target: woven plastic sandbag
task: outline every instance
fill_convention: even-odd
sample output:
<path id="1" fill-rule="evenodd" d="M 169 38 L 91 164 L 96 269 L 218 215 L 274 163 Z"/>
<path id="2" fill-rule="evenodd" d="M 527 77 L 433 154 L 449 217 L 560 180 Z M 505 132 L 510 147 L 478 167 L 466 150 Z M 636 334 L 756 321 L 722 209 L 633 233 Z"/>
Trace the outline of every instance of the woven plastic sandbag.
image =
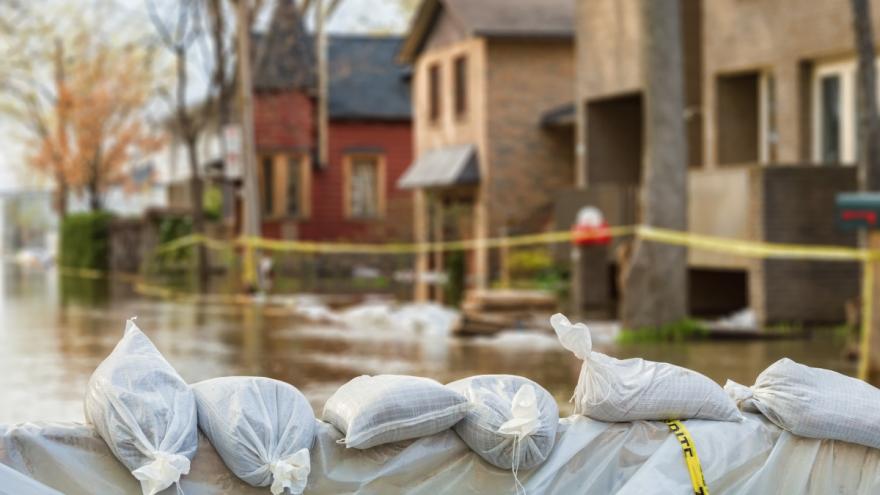
<path id="1" fill-rule="evenodd" d="M 612 422 L 643 420 L 687 419 L 694 418 L 728 421 L 740 421 L 742 416 L 735 404 L 718 384 L 702 374 L 672 364 L 635 359 L 619 360 L 597 352 L 592 352 L 591 336 L 588 328 L 582 323 L 572 325 L 564 315 L 558 314 L 551 317 L 551 323 L 562 345 L 584 361 L 573 399 L 576 413 L 598 420 Z"/>
<path id="2" fill-rule="evenodd" d="M 144 495 L 153 495 L 178 482 L 181 476 L 187 474 L 198 445 L 197 415 L 194 393 L 144 334 L 137 327 L 132 319 L 127 321 L 124 335 L 113 351 L 96 369 L 89 380 L 85 400 L 85 414 L 116 457 L 126 466 L 139 481 Z"/>
<path id="3" fill-rule="evenodd" d="M 880 449 L 880 390 L 862 381 L 830 370 L 806 366 L 784 357 L 761 372 L 752 388 L 728 380 L 725 389 L 731 397 L 746 412 L 759 412 L 779 427 L 797 435 L 814 438 L 840 440 Z"/>
<path id="4" fill-rule="evenodd" d="M 279 495 L 287 489 L 293 495 L 301 494 L 305 488 L 310 470 L 310 452 L 315 436 L 315 416 L 307 399 L 293 386 L 273 379 L 257 377 L 223 377 L 204 381 L 193 385 L 198 408 L 199 426 L 230 470 L 242 480 L 253 486 L 260 487 L 269 486 L 273 495 Z"/>
<path id="5" fill-rule="evenodd" d="M 467 397 L 471 405 L 469 412 L 454 428 L 463 441 L 477 454 L 492 465 L 507 470 L 531 469 L 544 462 L 553 448 L 559 419 L 559 411 L 554 397 L 538 384 L 523 377 L 508 375 L 483 375 L 463 379 L 446 385 Z"/>
<path id="6" fill-rule="evenodd" d="M 346 436 L 338 442 L 349 448 L 365 449 L 378 445 L 436 434 L 450 428 L 464 417 L 469 407 L 467 398 L 435 381 L 427 378 L 396 375 L 364 376 L 353 379 L 338 389 L 326 402 L 323 413 L 323 419 L 334 426 Z"/>

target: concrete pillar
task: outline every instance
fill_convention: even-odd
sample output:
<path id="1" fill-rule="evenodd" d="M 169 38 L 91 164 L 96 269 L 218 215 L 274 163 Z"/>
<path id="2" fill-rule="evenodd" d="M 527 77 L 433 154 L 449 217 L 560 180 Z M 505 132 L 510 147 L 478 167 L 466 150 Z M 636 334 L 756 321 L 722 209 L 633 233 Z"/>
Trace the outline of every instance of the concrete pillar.
<path id="1" fill-rule="evenodd" d="M 588 318 L 604 318 L 616 316 L 611 314 L 611 282 L 608 271 L 608 246 L 572 246 L 572 260 L 573 264 L 572 283 L 573 311 L 578 316 Z"/>
<path id="2" fill-rule="evenodd" d="M 426 195 L 425 191 L 421 189 L 417 189 L 414 193 L 413 201 L 414 213 L 414 239 L 416 243 L 421 244 L 428 242 L 428 225 Z M 428 286 L 425 279 L 428 269 L 428 262 L 429 252 L 425 250 L 420 250 L 415 254 L 414 278 L 414 300 L 418 302 L 423 302 L 428 300 Z"/>

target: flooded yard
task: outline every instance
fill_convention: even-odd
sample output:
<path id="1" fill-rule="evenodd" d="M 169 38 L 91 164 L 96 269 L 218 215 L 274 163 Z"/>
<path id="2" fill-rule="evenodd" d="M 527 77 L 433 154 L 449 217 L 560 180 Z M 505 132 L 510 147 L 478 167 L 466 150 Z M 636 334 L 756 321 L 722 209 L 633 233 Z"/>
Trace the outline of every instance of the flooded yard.
<path id="1" fill-rule="evenodd" d="M 5 265 L 0 280 L 0 424 L 42 420 L 83 421 L 82 398 L 89 375 L 114 346 L 123 331 L 125 318 L 136 315 L 138 323 L 186 380 L 192 382 L 224 375 L 262 375 L 286 381 L 302 389 L 319 415 L 324 401 L 339 385 L 360 374 L 392 373 L 428 376 L 444 382 L 475 374 L 505 373 L 523 375 L 543 385 L 557 398 L 563 412 L 571 411 L 567 403 L 578 377 L 580 361 L 559 346 L 553 334 L 510 331 L 491 338 L 460 338 L 449 335 L 447 328 L 452 312 L 435 306 L 397 306 L 392 310 L 379 304 L 342 311 L 330 311 L 321 306 L 301 304 L 309 299 L 297 298 L 290 307 L 207 303 L 182 303 L 140 298 L 115 287 L 111 297 L 87 283 L 62 289 L 55 272 L 32 272 Z M 608 324 L 594 326 L 594 348 L 620 358 L 635 357 L 666 361 L 698 370 L 722 384 L 728 378 L 750 385 L 758 373 L 775 360 L 785 356 L 812 365 L 854 374 L 855 364 L 844 358 L 845 338 L 821 332 L 806 340 L 750 341 L 717 341 L 615 345 Z"/>

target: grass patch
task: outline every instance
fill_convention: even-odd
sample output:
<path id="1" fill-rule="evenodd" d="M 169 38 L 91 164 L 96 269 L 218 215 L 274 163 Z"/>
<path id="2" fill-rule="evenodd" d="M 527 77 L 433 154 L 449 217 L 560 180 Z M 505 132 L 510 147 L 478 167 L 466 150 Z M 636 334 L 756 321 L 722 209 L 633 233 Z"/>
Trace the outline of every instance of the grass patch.
<path id="1" fill-rule="evenodd" d="M 698 321 L 690 318 L 686 318 L 676 322 L 664 325 L 658 328 L 623 329 L 618 335 L 616 341 L 621 344 L 630 344 L 652 342 L 678 342 L 688 340 L 696 340 L 705 338 L 709 336 L 709 332 L 708 328 Z"/>

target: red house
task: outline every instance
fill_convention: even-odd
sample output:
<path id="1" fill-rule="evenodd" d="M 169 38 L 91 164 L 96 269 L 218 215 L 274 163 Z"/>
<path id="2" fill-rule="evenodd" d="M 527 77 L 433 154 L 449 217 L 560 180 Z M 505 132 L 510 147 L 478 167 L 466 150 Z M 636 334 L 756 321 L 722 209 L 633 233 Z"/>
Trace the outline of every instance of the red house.
<path id="1" fill-rule="evenodd" d="M 395 61 L 402 39 L 397 37 L 328 36 L 328 92 L 327 163 L 318 163 L 317 82 L 314 41 L 304 28 L 293 0 L 280 0 L 277 5 L 268 32 L 258 43 L 254 75 L 256 141 L 264 236 L 287 239 L 370 242 L 411 239 L 412 223 L 411 192 L 396 189 L 397 180 L 412 161 L 412 134 L 408 69 Z"/>

